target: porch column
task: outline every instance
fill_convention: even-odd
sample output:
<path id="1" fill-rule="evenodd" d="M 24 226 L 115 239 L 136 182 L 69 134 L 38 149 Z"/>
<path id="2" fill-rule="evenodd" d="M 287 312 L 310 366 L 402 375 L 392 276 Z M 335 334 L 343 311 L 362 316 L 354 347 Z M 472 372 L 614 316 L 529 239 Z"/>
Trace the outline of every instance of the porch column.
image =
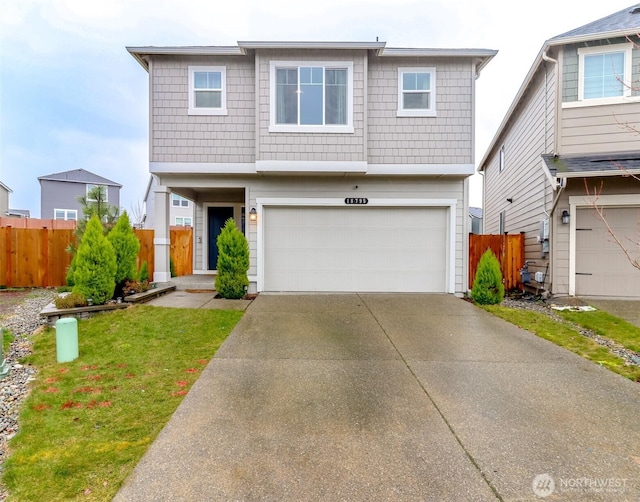
<path id="1" fill-rule="evenodd" d="M 154 254 L 155 253 L 153 282 L 169 282 L 171 278 L 170 271 L 170 237 L 169 228 L 170 190 L 167 186 L 157 185 L 154 190 L 155 204 L 155 217 Z"/>

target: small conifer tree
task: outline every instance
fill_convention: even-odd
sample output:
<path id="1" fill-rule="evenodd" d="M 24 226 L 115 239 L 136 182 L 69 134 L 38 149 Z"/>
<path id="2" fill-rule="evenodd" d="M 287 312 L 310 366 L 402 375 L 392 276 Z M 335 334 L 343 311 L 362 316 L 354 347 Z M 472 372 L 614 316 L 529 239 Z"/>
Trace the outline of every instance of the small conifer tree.
<path id="1" fill-rule="evenodd" d="M 141 266 L 138 272 L 138 276 L 140 281 L 148 281 L 149 279 L 149 270 L 147 261 L 145 259 L 141 265 Z"/>
<path id="2" fill-rule="evenodd" d="M 111 244 L 103 234 L 103 227 L 98 217 L 94 215 L 87 224 L 75 258 L 75 265 L 73 293 L 81 294 L 86 299 L 91 298 L 96 305 L 103 304 L 113 297 L 115 286 L 115 276 L 117 268 L 115 253 Z"/>
<path id="3" fill-rule="evenodd" d="M 140 242 L 134 233 L 129 220 L 128 213 L 124 211 L 113 228 L 106 237 L 112 245 L 116 256 L 117 268 L 115 279 L 116 283 L 120 283 L 127 279 L 134 280 L 137 278 L 136 269 L 137 256 L 140 248 Z"/>
<path id="4" fill-rule="evenodd" d="M 116 289 L 115 296 L 124 296 L 123 288 L 126 280 L 132 281 L 137 279 L 137 269 L 136 265 L 137 257 L 140 247 L 140 242 L 134 233 L 129 220 L 128 214 L 125 210 L 117 221 L 115 225 L 108 234 L 107 238 L 113 247 L 115 253 L 117 266 L 115 277 Z"/>
<path id="5" fill-rule="evenodd" d="M 472 288 L 471 297 L 477 303 L 483 305 L 492 305 L 501 303 L 504 298 L 504 290 L 503 279 L 499 261 L 490 249 L 487 249 L 479 261 L 475 277 Z"/>
<path id="6" fill-rule="evenodd" d="M 217 274 L 215 282 L 215 287 L 218 292 L 223 298 L 234 299 L 242 298 L 246 293 L 246 289 L 249 283 L 247 274 L 249 267 L 249 250 L 248 243 L 245 236 L 236 226 L 234 220 L 230 218 L 226 222 L 220 234 L 217 239 L 218 253 L 217 268 Z"/>

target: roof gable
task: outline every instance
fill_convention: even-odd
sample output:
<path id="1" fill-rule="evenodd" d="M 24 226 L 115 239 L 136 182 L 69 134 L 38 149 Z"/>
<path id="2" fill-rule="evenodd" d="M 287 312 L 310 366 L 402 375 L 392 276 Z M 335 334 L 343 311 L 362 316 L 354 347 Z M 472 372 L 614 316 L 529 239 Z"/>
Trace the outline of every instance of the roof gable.
<path id="1" fill-rule="evenodd" d="M 554 43 L 578 37 L 591 37 L 598 38 L 599 35 L 608 34 L 619 31 L 621 35 L 628 34 L 630 31 L 634 33 L 640 28 L 640 4 L 636 4 L 600 19 L 551 38 L 549 42 Z"/>
<path id="2" fill-rule="evenodd" d="M 105 185 L 118 187 L 122 187 L 122 185 L 116 182 L 110 180 L 103 177 L 82 169 L 72 170 L 38 177 L 38 180 L 58 181 L 67 182 L 83 183 Z"/>

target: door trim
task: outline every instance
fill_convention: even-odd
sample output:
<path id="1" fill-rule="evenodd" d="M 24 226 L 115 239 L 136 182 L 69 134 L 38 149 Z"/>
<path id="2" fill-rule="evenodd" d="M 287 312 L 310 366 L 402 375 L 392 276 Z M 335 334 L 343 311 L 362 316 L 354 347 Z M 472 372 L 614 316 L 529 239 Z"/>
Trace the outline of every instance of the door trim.
<path id="1" fill-rule="evenodd" d="M 239 229 L 240 227 L 239 222 L 241 218 L 241 208 L 244 207 L 244 203 L 207 202 L 202 204 L 202 221 L 201 225 L 202 231 L 202 273 L 208 273 L 215 270 L 209 269 L 208 266 L 209 244 L 208 212 L 210 207 L 233 207 L 233 217 Z"/>
<path id="2" fill-rule="evenodd" d="M 447 293 L 455 293 L 455 271 L 456 217 L 457 199 L 402 199 L 368 198 L 367 207 L 444 207 L 448 209 L 448 217 L 446 263 L 447 278 L 446 279 Z M 287 206 L 292 207 L 296 206 L 313 207 L 346 207 L 345 198 L 256 198 L 257 211 L 259 215 L 257 229 L 257 292 L 264 292 L 264 219 L 264 208 L 271 206 Z"/>

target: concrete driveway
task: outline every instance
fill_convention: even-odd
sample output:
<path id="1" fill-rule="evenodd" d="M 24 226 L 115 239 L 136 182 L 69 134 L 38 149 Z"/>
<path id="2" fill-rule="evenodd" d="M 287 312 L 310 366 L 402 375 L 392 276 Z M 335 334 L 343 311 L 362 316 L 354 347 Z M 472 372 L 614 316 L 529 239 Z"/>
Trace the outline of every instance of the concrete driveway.
<path id="1" fill-rule="evenodd" d="M 539 500 L 640 500 L 640 386 L 449 295 L 344 294 L 340 295 L 260 295 L 252 304 L 114 500 L 119 501 L 184 500 L 344 500 L 369 501 L 408 500 Z"/>

